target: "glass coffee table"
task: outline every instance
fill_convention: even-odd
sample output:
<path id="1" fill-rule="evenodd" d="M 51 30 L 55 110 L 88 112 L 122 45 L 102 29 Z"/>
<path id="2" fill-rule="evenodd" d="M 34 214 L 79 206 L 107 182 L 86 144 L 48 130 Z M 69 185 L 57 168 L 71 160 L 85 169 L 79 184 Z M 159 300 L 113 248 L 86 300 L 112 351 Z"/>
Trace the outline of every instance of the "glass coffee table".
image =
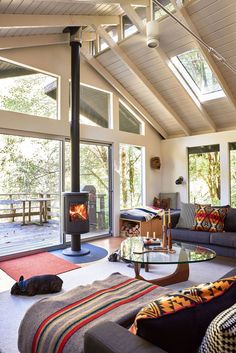
<path id="1" fill-rule="evenodd" d="M 121 244 L 120 255 L 122 260 L 124 260 L 134 264 L 135 277 L 138 279 L 145 280 L 149 282 L 163 286 L 185 281 L 189 279 L 189 263 L 194 263 L 212 260 L 216 257 L 216 253 L 212 250 L 202 246 L 179 242 L 174 242 L 172 248 L 175 253 L 165 253 L 158 250 L 158 245 L 156 248 L 152 246 L 145 246 L 142 237 L 133 237 L 125 239 Z M 149 269 L 149 264 L 163 265 L 166 264 L 178 264 L 175 272 L 170 275 L 160 278 L 152 280 L 147 280 L 140 275 L 141 266 L 144 267 L 147 273 Z"/>

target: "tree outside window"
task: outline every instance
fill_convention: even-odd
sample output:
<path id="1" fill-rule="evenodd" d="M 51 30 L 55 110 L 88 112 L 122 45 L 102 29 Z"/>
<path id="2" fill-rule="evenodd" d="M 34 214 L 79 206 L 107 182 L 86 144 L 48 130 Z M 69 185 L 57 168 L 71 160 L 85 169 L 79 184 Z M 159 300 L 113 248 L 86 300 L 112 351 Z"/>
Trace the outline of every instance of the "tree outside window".
<path id="1" fill-rule="evenodd" d="M 209 203 L 215 205 L 220 205 L 220 196 L 221 192 L 220 187 L 220 164 L 219 145 L 211 145 L 209 146 L 203 146 L 188 148 L 188 155 L 189 177 L 189 194 L 190 202 L 197 203 Z"/>

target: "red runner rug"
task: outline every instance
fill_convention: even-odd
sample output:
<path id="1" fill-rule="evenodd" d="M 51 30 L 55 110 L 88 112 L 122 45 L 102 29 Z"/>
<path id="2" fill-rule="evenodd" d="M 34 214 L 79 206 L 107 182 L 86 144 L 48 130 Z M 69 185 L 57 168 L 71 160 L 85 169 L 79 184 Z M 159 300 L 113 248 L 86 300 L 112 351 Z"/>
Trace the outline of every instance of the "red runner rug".
<path id="1" fill-rule="evenodd" d="M 58 274 L 72 270 L 80 268 L 78 265 L 71 263 L 52 254 L 47 252 L 26 256 L 19 258 L 0 262 L 0 269 L 7 273 L 10 276 L 18 282 L 20 276 L 23 275 L 25 279 L 29 278 L 29 277 L 37 275 L 52 274 Z"/>

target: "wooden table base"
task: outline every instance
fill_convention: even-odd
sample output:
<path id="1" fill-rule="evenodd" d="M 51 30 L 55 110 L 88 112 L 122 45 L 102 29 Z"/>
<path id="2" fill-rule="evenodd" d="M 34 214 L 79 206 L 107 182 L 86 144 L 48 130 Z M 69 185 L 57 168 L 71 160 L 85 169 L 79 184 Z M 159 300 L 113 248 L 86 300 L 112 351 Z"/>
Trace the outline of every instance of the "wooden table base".
<path id="1" fill-rule="evenodd" d="M 189 276 L 189 264 L 187 263 L 182 263 L 178 264 L 176 270 L 171 274 L 167 276 L 161 278 L 150 280 L 144 278 L 140 275 L 141 263 L 134 263 L 135 278 L 137 279 L 144 280 L 148 282 L 162 286 L 166 286 L 188 280 Z M 148 264 L 146 264 L 145 269 L 147 273 L 148 271 Z"/>

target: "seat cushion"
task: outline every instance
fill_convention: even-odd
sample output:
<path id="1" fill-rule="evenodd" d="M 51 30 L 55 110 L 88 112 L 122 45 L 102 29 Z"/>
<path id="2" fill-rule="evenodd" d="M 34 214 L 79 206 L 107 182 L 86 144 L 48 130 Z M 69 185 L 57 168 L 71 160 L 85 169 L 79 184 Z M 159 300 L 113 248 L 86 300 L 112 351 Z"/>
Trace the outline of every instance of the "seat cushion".
<path id="1" fill-rule="evenodd" d="M 220 313 L 210 324 L 207 330 L 198 353 L 228 353 L 236 351 L 236 303 L 234 305 Z"/>
<path id="2" fill-rule="evenodd" d="M 218 245 L 226 247 L 229 247 L 236 248 L 236 231 L 235 233 L 231 232 L 219 232 L 215 233 L 210 233 L 210 244 Z"/>
<path id="3" fill-rule="evenodd" d="M 171 293 L 163 297 L 159 298 L 142 309 L 137 315 L 135 321 L 130 330 L 131 332 L 135 333 L 170 353 L 191 353 L 196 352 L 201 343 L 207 329 L 211 321 L 221 312 L 234 304 L 236 295 L 236 277 L 232 277 L 219 280 L 215 282 L 204 284 L 177 292 Z"/>
<path id="4" fill-rule="evenodd" d="M 175 228 L 171 230 L 172 238 L 173 240 L 187 242 L 195 243 L 208 244 L 210 243 L 210 234 L 212 233 L 201 231 L 195 231 L 188 229 L 179 228 Z"/>

